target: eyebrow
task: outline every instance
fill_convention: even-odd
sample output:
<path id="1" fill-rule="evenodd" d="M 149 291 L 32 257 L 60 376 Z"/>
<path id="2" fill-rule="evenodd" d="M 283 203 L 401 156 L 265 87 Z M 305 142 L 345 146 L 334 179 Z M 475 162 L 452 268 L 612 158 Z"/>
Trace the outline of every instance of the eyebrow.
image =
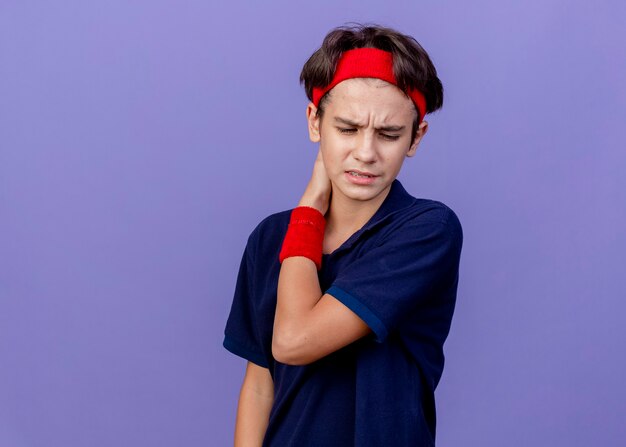
<path id="1" fill-rule="evenodd" d="M 402 130 L 407 126 L 388 125 L 390 126 L 385 126 L 377 127 L 376 130 L 379 130 L 393 132 L 397 132 Z M 335 121 L 343 123 L 343 124 L 355 127 L 362 127 L 362 126 L 348 119 L 340 117 L 335 117 L 334 119 Z"/>

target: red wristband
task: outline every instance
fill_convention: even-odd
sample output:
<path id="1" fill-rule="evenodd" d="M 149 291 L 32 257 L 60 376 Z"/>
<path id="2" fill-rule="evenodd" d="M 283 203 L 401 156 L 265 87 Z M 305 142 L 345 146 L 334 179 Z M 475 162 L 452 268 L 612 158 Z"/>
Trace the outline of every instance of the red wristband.
<path id="1" fill-rule="evenodd" d="M 303 256 L 308 258 L 315 262 L 318 271 L 321 269 L 323 242 L 326 221 L 322 213 L 316 208 L 305 206 L 300 206 L 293 209 L 291 215 L 289 224 L 279 256 L 279 262 L 282 263 L 285 258 L 293 256 Z"/>

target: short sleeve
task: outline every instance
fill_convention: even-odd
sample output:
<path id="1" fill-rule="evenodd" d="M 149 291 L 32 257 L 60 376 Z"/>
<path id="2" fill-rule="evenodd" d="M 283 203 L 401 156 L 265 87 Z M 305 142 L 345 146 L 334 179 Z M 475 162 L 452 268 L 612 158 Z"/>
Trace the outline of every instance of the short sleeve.
<path id="1" fill-rule="evenodd" d="M 365 253 L 341 270 L 326 292 L 340 301 L 358 315 L 373 331 L 377 342 L 382 343 L 403 317 L 431 299 L 437 293 L 455 284 L 458 280 L 458 273 L 463 234 L 460 222 L 452 210 L 448 208 L 445 214 L 437 213 L 441 218 L 425 217 L 419 216 L 402 225 L 375 247 Z"/>
<path id="2" fill-rule="evenodd" d="M 268 369 L 268 363 L 262 349 L 262 344 L 258 334 L 253 303 L 254 294 L 253 264 L 249 253 L 250 238 L 243 254 L 238 273 L 234 295 L 224 332 L 223 346 L 228 350 L 236 355 Z"/>

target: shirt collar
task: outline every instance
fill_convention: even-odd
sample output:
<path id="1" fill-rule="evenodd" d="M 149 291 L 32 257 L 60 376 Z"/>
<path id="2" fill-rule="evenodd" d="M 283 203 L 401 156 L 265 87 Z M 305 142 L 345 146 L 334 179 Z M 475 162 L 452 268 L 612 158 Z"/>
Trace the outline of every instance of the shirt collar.
<path id="1" fill-rule="evenodd" d="M 371 218 L 361 228 L 351 235 L 349 239 L 347 240 L 331 254 L 333 255 L 340 251 L 350 248 L 360 238 L 363 233 L 372 229 L 385 221 L 390 216 L 403 209 L 407 208 L 415 202 L 416 198 L 409 194 L 403 186 L 401 182 L 396 178 L 391 184 L 389 192 L 381 205 Z M 328 257 L 328 254 L 323 255 Z"/>
<path id="2" fill-rule="evenodd" d="M 362 227 L 362 231 L 371 228 L 378 224 L 390 215 L 413 204 L 416 199 L 408 193 L 399 180 L 396 178 L 392 183 L 388 194 L 379 208 L 366 224 Z"/>

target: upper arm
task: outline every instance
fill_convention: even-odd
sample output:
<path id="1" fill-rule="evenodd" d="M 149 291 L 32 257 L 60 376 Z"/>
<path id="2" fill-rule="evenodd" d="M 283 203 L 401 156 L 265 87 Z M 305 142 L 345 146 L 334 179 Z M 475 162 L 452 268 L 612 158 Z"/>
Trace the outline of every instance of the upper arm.
<path id="1" fill-rule="evenodd" d="M 223 346 L 234 354 L 267 368 L 268 360 L 264 350 L 263 340 L 260 336 L 258 316 L 255 304 L 258 293 L 254 283 L 255 278 L 254 261 L 251 254 L 254 250 L 254 233 L 252 233 L 241 258 L 234 294 L 224 332 Z"/>
<path id="2" fill-rule="evenodd" d="M 271 398 L 273 399 L 274 395 L 274 383 L 270 373 L 269 369 L 258 365 L 248 360 L 242 388 L 248 389 L 254 392 L 262 397 Z"/>
<path id="3" fill-rule="evenodd" d="M 275 359 L 283 363 L 293 365 L 305 365 L 313 362 L 355 341 L 372 332 L 368 325 L 354 312 L 330 294 L 324 294 L 309 313 L 301 331 L 295 339 L 291 341 L 288 351 L 282 354 L 280 359 Z"/>

